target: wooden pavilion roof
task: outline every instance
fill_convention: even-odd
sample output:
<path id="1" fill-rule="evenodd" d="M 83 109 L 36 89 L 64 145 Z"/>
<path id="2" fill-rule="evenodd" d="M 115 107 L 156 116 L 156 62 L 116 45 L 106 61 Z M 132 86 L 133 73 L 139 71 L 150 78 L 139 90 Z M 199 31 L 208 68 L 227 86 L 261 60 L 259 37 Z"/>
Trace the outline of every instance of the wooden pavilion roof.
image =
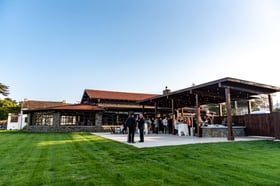
<path id="1" fill-rule="evenodd" d="M 253 98 L 253 96 L 263 94 L 271 94 L 280 91 L 280 87 L 277 87 L 263 84 L 234 78 L 228 77 L 221 79 L 202 84 L 183 89 L 171 92 L 167 94 L 145 99 L 139 102 L 140 104 L 145 105 L 153 105 L 157 104 L 157 106 L 171 107 L 171 103 L 173 98 L 173 103 L 175 108 L 186 107 L 192 107 L 196 106 L 196 95 L 198 95 L 199 103 L 200 105 L 214 103 L 221 103 L 225 102 L 226 95 L 225 94 L 225 89 L 226 87 L 230 88 L 231 98 L 232 101 L 243 100 L 248 100 Z"/>

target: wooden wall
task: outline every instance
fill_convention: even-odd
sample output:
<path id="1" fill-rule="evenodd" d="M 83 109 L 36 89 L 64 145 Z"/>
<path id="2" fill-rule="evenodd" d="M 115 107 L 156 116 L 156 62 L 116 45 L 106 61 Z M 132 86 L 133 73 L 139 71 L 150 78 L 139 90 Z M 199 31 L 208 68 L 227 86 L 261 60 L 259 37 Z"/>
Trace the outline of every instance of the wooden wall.
<path id="1" fill-rule="evenodd" d="M 272 116 L 272 120 L 271 120 L 274 125 L 274 136 L 276 139 L 280 139 L 280 114 L 279 112 L 275 112 L 271 114 Z"/>
<path id="2" fill-rule="evenodd" d="M 244 126 L 246 126 L 246 135 L 251 136 L 266 136 L 275 137 L 276 139 L 280 139 L 280 112 L 274 112 L 270 114 L 255 114 L 251 115 L 235 116 L 232 117 L 232 120 L 235 125 Z M 223 117 L 216 117 L 214 121 L 214 123 L 221 123 L 221 122 L 225 116 L 221 116 Z"/>

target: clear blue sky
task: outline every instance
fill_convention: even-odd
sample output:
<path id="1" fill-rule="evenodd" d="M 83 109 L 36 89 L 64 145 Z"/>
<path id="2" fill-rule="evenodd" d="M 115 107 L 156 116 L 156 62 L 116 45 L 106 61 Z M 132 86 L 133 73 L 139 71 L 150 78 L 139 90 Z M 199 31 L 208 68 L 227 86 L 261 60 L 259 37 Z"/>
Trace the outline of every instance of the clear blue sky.
<path id="1" fill-rule="evenodd" d="M 57 101 L 66 100 L 71 103 L 81 100 L 84 88 L 134 92 L 161 93 L 166 85 L 173 91 L 188 87 L 193 83 L 198 84 L 226 77 L 232 77 L 276 86 L 280 86 L 279 74 L 280 50 L 280 0 L 87 0 L 0 0 L 0 82 L 10 86 L 10 97 L 20 102 L 25 98 L 39 100 L 50 100 Z"/>

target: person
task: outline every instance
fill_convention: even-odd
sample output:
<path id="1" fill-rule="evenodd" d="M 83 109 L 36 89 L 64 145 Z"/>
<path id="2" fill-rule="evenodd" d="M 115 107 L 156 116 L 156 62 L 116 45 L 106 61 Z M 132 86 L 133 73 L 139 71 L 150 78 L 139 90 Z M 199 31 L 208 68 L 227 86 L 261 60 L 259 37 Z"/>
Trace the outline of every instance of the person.
<path id="1" fill-rule="evenodd" d="M 142 114 L 139 114 L 138 125 L 139 132 L 140 134 L 140 138 L 139 142 L 144 142 L 144 126 L 145 122 L 144 118 Z"/>
<path id="2" fill-rule="evenodd" d="M 191 134 L 191 121 L 189 117 L 186 118 L 186 123 L 188 127 L 189 137 Z"/>
<path id="3" fill-rule="evenodd" d="M 148 135 L 150 128 L 151 122 L 150 118 L 149 118 L 145 120 L 145 125 L 144 123 L 145 126 L 145 130 L 144 128 L 145 135 Z"/>
<path id="4" fill-rule="evenodd" d="M 159 132 L 159 122 L 158 118 L 155 118 L 154 123 L 154 133 L 158 134 Z"/>
<path id="5" fill-rule="evenodd" d="M 158 119 L 158 133 L 161 133 L 159 132 L 163 133 L 163 126 L 162 119 L 160 116 Z"/>
<path id="6" fill-rule="evenodd" d="M 176 118 L 174 120 L 174 133 L 172 134 L 177 135 L 178 133 L 178 122 Z"/>
<path id="7" fill-rule="evenodd" d="M 165 118 L 162 120 L 163 129 L 163 133 L 166 134 L 167 133 L 167 129 L 168 123 L 167 117 L 163 117 Z"/>
<path id="8" fill-rule="evenodd" d="M 136 120 L 133 115 L 134 114 L 131 114 L 126 121 L 126 126 L 127 126 L 129 131 L 128 132 L 128 141 L 126 142 L 131 143 L 135 143 L 134 140 L 134 135 L 137 123 L 136 124 Z"/>
<path id="9" fill-rule="evenodd" d="M 172 116 L 169 116 L 168 121 L 168 128 L 169 134 L 172 134 L 173 130 L 172 124 L 173 122 Z"/>
<path id="10" fill-rule="evenodd" d="M 123 123 L 122 134 L 126 134 L 127 132 L 127 127 L 125 122 Z"/>
<path id="11" fill-rule="evenodd" d="M 155 133 L 155 119 L 153 117 L 151 120 L 151 129 L 152 133 Z"/>

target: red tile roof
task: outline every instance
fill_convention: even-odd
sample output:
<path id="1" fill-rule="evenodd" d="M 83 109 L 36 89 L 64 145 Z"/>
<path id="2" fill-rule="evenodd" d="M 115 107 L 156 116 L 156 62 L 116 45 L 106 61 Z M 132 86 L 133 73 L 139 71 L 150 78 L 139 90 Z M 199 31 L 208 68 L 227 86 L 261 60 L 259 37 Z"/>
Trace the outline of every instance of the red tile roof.
<path id="1" fill-rule="evenodd" d="M 85 92 L 90 98 L 91 99 L 105 99 L 122 100 L 126 100 L 139 101 L 145 99 L 147 99 L 153 97 L 158 96 L 158 94 L 152 94 L 138 93 L 120 92 L 114 91 L 96 90 L 86 89 Z"/>
<path id="2" fill-rule="evenodd" d="M 67 104 L 63 101 L 61 102 L 47 101 L 43 101 L 31 100 L 27 100 L 22 103 L 22 109 L 27 110 L 41 109 L 46 108 L 65 105 Z"/>

